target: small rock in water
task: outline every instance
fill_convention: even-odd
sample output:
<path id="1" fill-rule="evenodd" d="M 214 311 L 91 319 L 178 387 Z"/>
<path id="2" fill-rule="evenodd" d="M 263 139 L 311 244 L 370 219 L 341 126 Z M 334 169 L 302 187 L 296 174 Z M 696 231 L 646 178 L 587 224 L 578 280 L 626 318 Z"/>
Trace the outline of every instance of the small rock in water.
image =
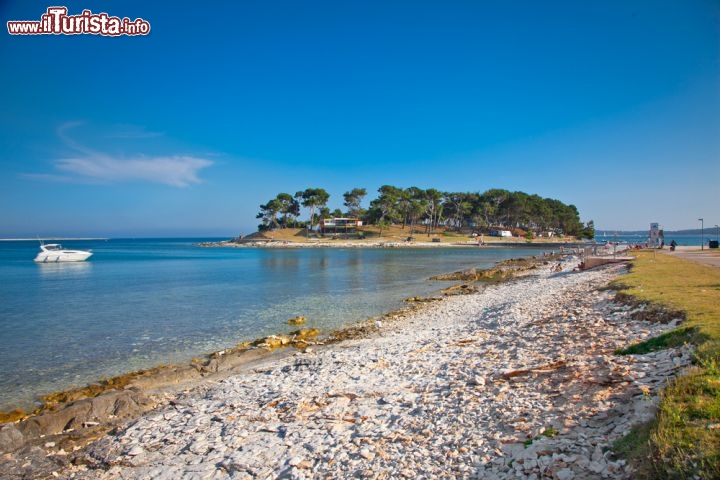
<path id="1" fill-rule="evenodd" d="M 290 325 L 302 325 L 306 323 L 306 319 L 303 315 L 298 315 L 298 316 L 291 318 L 286 322 Z"/>

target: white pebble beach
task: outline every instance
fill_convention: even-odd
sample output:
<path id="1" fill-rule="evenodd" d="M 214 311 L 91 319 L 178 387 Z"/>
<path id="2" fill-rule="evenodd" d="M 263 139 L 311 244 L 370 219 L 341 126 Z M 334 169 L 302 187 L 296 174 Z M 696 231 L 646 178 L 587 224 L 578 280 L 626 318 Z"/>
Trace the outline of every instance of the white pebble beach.
<path id="1" fill-rule="evenodd" d="M 630 316 L 636 307 L 613 303 L 614 291 L 601 288 L 627 271 L 623 264 L 582 272 L 573 271 L 579 259 L 569 258 L 558 273 L 555 264 L 541 266 L 530 275 L 505 283 L 487 285 L 478 293 L 444 298 L 399 320 L 380 322 L 377 335 L 314 348 L 281 358 L 273 357 L 251 371 L 204 382 L 86 448 L 83 461 L 55 473 L 62 478 L 140 479 L 401 478 L 524 478 L 528 479 L 633 478 L 631 468 L 613 454 L 612 443 L 654 416 L 660 388 L 690 362 L 690 351 L 684 348 L 643 355 L 616 356 L 614 350 L 651 337 L 674 326 L 634 320 Z"/>

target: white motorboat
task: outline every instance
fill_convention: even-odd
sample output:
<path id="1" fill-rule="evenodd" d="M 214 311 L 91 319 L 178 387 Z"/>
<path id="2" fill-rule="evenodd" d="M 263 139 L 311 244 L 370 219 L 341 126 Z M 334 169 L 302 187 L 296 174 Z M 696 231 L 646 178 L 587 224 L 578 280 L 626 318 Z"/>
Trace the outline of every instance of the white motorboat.
<path id="1" fill-rule="evenodd" d="M 80 262 L 84 261 L 92 255 L 92 251 L 72 250 L 65 249 L 59 244 L 45 244 L 41 243 L 40 247 L 40 251 L 33 261 L 43 263 L 68 262 Z"/>

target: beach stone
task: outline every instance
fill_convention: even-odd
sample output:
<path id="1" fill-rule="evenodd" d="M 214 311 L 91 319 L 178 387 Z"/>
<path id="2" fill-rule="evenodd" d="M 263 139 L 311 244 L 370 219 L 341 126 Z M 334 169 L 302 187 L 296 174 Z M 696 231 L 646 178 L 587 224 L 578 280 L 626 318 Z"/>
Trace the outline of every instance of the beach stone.
<path id="1" fill-rule="evenodd" d="M 0 477 L 9 479 L 40 478 L 46 478 L 52 475 L 53 471 L 57 476 L 59 471 L 61 471 L 69 465 L 68 457 L 64 455 L 50 455 L 42 448 L 38 446 L 26 446 L 10 454 L 6 454 L 0 457 Z"/>
<path id="2" fill-rule="evenodd" d="M 304 460 L 302 457 L 298 456 L 294 457 L 292 457 L 288 462 L 289 465 L 294 466 L 299 466 Z"/>
<path id="3" fill-rule="evenodd" d="M 95 426 L 99 424 L 98 420 L 102 420 L 106 423 L 111 423 L 136 416 L 149 409 L 152 403 L 146 396 L 138 392 L 128 391 L 110 391 L 94 397 L 75 401 L 57 411 L 53 411 L 34 416 L 14 424 L 13 429 L 0 429 L 0 446 L 4 452 L 20 447 L 27 442 L 42 436 L 58 434 L 67 431 Z M 21 433 L 22 439 L 17 433 Z"/>
<path id="4" fill-rule="evenodd" d="M 587 469 L 594 473 L 599 473 L 603 472 L 606 469 L 607 465 L 603 460 L 596 461 L 594 460 L 589 463 Z"/>
<path id="5" fill-rule="evenodd" d="M 555 473 L 554 477 L 558 480 L 571 480 L 575 478 L 575 474 L 571 469 L 567 468 L 563 468 Z"/>
<path id="6" fill-rule="evenodd" d="M 367 460 L 371 460 L 376 456 L 367 448 L 361 448 L 359 452 L 360 456 Z"/>
<path id="7" fill-rule="evenodd" d="M 145 451 L 141 446 L 137 445 L 134 445 L 127 453 L 127 455 L 131 456 L 135 456 L 140 455 L 145 453 Z"/>
<path id="8" fill-rule="evenodd" d="M 21 431 L 13 424 L 5 424 L 0 427 L 0 452 L 12 452 L 22 447 L 25 441 L 25 437 Z"/>
<path id="9" fill-rule="evenodd" d="M 297 316 L 292 318 L 286 322 L 290 325 L 301 325 L 305 324 L 307 320 L 304 316 L 300 315 Z"/>

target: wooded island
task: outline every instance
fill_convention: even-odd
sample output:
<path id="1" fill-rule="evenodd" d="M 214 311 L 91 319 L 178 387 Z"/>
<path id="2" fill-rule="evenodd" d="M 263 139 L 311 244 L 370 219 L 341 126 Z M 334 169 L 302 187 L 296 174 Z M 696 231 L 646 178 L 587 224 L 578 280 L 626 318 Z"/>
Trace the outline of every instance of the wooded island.
<path id="1" fill-rule="evenodd" d="M 389 185 L 384 185 L 378 189 L 378 196 L 371 200 L 367 209 L 361 206 L 368 192 L 365 188 L 355 188 L 343 194 L 345 210 L 337 209 L 331 211 L 327 206 L 331 194 L 321 188 L 308 188 L 293 195 L 284 192 L 262 205 L 256 218 L 261 219 L 260 232 L 288 228 L 302 228 L 310 232 L 324 219 L 341 218 L 356 219 L 364 225 L 374 225 L 382 229 L 392 225 L 410 226 L 411 233 L 419 227 L 429 234 L 440 228 L 458 231 L 468 229 L 478 233 L 488 233 L 501 230 L 511 231 L 513 235 L 541 236 L 556 235 L 573 236 L 579 238 L 593 238 L 595 233 L 593 220 L 582 224 L 577 208 L 557 200 L 519 191 L 512 192 L 502 189 L 490 189 L 484 192 L 442 192 L 434 188 L 424 189 L 416 187 L 402 188 Z M 301 206 L 308 210 L 307 220 L 300 220 Z"/>

